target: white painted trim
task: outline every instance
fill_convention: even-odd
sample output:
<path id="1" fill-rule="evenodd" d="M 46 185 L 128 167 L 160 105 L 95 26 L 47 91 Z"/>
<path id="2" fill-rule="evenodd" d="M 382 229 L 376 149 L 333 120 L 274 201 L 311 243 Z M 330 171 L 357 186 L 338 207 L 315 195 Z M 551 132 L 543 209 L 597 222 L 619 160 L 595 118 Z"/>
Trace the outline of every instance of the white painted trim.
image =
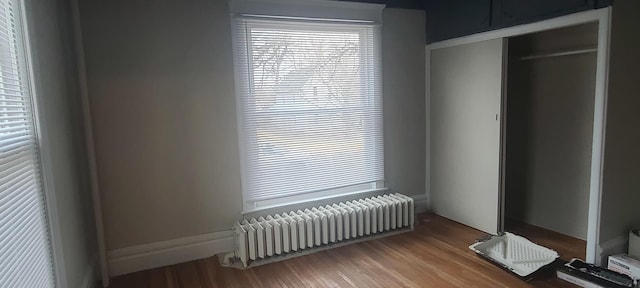
<path id="1" fill-rule="evenodd" d="M 236 122 L 238 147 L 240 164 L 240 174 L 241 190 L 240 204 L 243 211 L 248 210 L 248 209 L 245 199 L 247 199 L 245 195 L 247 194 L 246 190 L 248 186 L 247 180 L 248 174 L 247 161 L 248 161 L 244 151 L 244 143 L 246 143 L 243 131 L 244 131 L 243 119 L 242 115 L 243 111 L 241 105 L 241 94 L 243 91 L 243 86 L 240 80 L 242 77 L 241 69 L 235 68 L 248 64 L 243 62 L 243 57 L 240 57 L 239 54 L 246 51 L 246 40 L 233 32 L 237 24 L 234 18 L 230 16 L 231 38 L 233 61 L 234 84 L 235 92 L 234 98 Z"/>
<path id="2" fill-rule="evenodd" d="M 373 189 L 361 190 L 351 192 L 331 194 L 327 195 L 319 196 L 314 196 L 313 197 L 314 193 L 302 195 L 294 195 L 298 200 L 287 200 L 287 198 L 291 199 L 293 197 L 285 197 L 281 198 L 283 202 L 271 205 L 267 205 L 249 208 L 245 208 L 240 214 L 245 215 L 267 210 L 270 210 L 278 208 L 283 208 L 287 206 L 297 205 L 302 204 L 308 204 L 312 207 L 314 202 L 315 202 L 333 199 L 340 199 L 346 197 L 360 195 L 367 195 L 376 193 L 380 193 L 389 191 L 389 188 L 377 188 Z M 245 206 L 249 206 L 245 201 Z M 340 200 L 336 200 L 336 202 L 340 202 Z"/>
<path id="3" fill-rule="evenodd" d="M 91 263 L 87 265 L 82 282 L 80 288 L 96 288 L 97 281 L 96 277 L 95 268 L 93 264 L 94 262 L 93 260 Z"/>
<path id="4" fill-rule="evenodd" d="M 210 257 L 216 254 L 229 252 L 235 250 L 234 237 L 234 233 L 232 229 L 218 232 L 199 235 L 127 247 L 119 249 L 111 250 L 107 253 L 110 276 L 116 276 L 159 267 Z"/>
<path id="5" fill-rule="evenodd" d="M 428 198 L 426 194 L 422 194 L 420 195 L 412 195 L 409 197 L 413 198 L 414 202 L 414 208 L 416 212 L 417 213 L 421 213 L 429 211 L 428 202 Z"/>
<path id="6" fill-rule="evenodd" d="M 425 48 L 425 77 L 426 75 L 425 84 L 425 119 L 426 123 L 425 128 L 426 128 L 425 137 L 426 137 L 425 142 L 426 150 L 425 157 L 426 155 L 425 170 L 425 191 L 426 210 L 429 211 L 431 207 L 430 208 L 431 198 L 431 148 L 431 120 L 430 116 L 431 98 L 430 88 L 431 84 L 430 80 L 431 78 L 431 71 L 430 67 L 431 63 L 431 48 L 429 44 Z"/>
<path id="7" fill-rule="evenodd" d="M 490 31 L 470 35 L 443 41 L 431 43 L 429 46 L 431 50 L 473 43 L 492 39 L 509 37 L 565 27 L 586 23 L 599 21 L 608 18 L 610 8 L 601 8 L 603 9 L 592 10 L 581 12 L 537 22 Z"/>
<path id="8" fill-rule="evenodd" d="M 602 198 L 602 186 L 606 124 L 606 120 L 609 68 L 609 53 L 611 26 L 611 8 L 605 8 L 600 16 L 598 23 L 598 43 L 595 93 L 593 134 L 591 168 L 591 176 L 589 200 L 586 261 L 598 265 L 602 264 L 601 259 L 598 255 L 599 251 L 598 246 L 600 239 L 601 206 Z"/>
<path id="9" fill-rule="evenodd" d="M 427 51 L 467 44 L 499 38 L 504 38 L 593 22 L 598 22 L 598 42 L 594 112 L 594 121 L 592 151 L 591 174 L 588 220 L 586 261 L 590 263 L 601 264 L 601 252 L 599 248 L 602 188 L 602 178 L 606 119 L 606 107 L 608 88 L 608 70 L 611 17 L 611 7 L 586 11 L 533 23 L 480 33 L 444 41 L 433 43 L 427 46 Z"/>
<path id="10" fill-rule="evenodd" d="M 101 201 L 99 190 L 98 175 L 95 154 L 89 98 L 87 82 L 86 69 L 80 19 L 78 0 L 71 0 L 72 16 L 72 21 L 76 52 L 78 77 L 84 124 L 85 143 L 87 151 L 87 160 L 88 164 L 91 189 L 92 202 L 94 210 L 94 219 L 97 237 L 98 251 L 102 282 L 104 287 L 109 286 L 109 274 L 106 253 L 106 248 Z"/>
<path id="11" fill-rule="evenodd" d="M 382 12 L 385 7 L 385 4 L 366 3 L 343 1 L 338 1 L 316 0 L 311 1 L 291 0 L 232 0 L 229 4 L 229 11 L 233 14 L 242 14 L 263 15 L 289 17 L 319 18 L 341 20 L 356 20 L 382 22 Z"/>
<path id="12" fill-rule="evenodd" d="M 37 139 L 42 182 L 42 189 L 48 225 L 53 268 L 55 276 L 55 281 L 56 287 L 67 287 L 66 270 L 62 240 L 62 234 L 60 226 L 53 170 L 48 133 L 45 125 L 40 125 L 45 118 L 44 111 L 40 108 L 45 106 L 44 100 L 38 97 L 38 92 L 44 90 L 38 76 L 40 63 L 32 56 L 32 47 L 36 46 L 37 40 L 33 35 L 28 24 L 32 21 L 36 21 L 32 17 L 28 8 L 36 9 L 35 7 L 27 6 L 24 0 L 20 0 L 20 19 L 23 33 L 22 38 L 26 63 L 26 72 L 29 83 L 28 89 L 32 100 L 35 134 Z"/>
<path id="13" fill-rule="evenodd" d="M 238 136 L 242 194 L 241 201 L 242 209 L 241 214 L 246 215 L 288 206 L 310 203 L 359 194 L 366 194 L 385 191 L 389 188 L 365 188 L 355 191 L 350 188 L 361 189 L 355 186 L 367 185 L 367 182 L 346 187 L 336 188 L 270 199 L 258 200 L 248 200 L 251 198 L 248 191 L 248 165 L 246 144 L 253 141 L 246 141 L 245 136 L 253 133 L 245 133 L 245 122 L 243 118 L 242 95 L 244 89 L 242 83 L 242 69 L 234 69 L 236 96 L 236 122 L 238 129 L 237 138 Z M 287 9 L 304 7 L 303 11 L 311 11 L 315 8 L 322 10 L 323 8 L 334 9 L 352 8 L 356 10 L 365 10 L 376 11 L 381 21 L 382 11 L 385 5 L 377 4 L 320 0 L 305 1 L 291 0 L 231 0 L 230 5 L 230 14 L 245 13 L 271 15 L 280 15 L 288 13 L 280 11 L 277 13 L 272 11 L 276 5 L 280 5 Z M 245 38 L 234 32 L 232 38 L 233 61 L 236 68 L 247 66 L 241 55 L 246 54 L 250 46 Z M 381 32 L 380 27 L 376 25 L 374 41 L 378 41 L 373 49 L 379 54 L 381 45 Z M 232 17 L 230 21 L 232 30 L 237 30 L 237 20 Z M 379 89 L 382 92 L 382 81 L 378 81 Z M 287 16 L 301 16 L 295 13 Z"/>

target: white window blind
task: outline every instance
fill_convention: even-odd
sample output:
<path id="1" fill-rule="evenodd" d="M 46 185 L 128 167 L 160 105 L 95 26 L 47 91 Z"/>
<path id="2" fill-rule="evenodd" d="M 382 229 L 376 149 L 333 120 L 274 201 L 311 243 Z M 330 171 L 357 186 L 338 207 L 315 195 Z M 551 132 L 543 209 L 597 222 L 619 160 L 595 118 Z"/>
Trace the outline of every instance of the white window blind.
<path id="1" fill-rule="evenodd" d="M 258 17 L 245 15 L 234 17 L 235 58 L 241 154 L 242 159 L 244 200 L 251 203 L 296 195 L 361 189 L 384 179 L 382 123 L 382 112 L 379 25 L 371 22 L 355 21 Z"/>
<path id="2" fill-rule="evenodd" d="M 26 63 L 19 0 L 0 0 L 0 287 L 54 287 L 54 280 L 48 236 L 48 227 L 45 214 L 39 169 L 39 161 L 35 130 L 33 111 L 26 68 Z"/>

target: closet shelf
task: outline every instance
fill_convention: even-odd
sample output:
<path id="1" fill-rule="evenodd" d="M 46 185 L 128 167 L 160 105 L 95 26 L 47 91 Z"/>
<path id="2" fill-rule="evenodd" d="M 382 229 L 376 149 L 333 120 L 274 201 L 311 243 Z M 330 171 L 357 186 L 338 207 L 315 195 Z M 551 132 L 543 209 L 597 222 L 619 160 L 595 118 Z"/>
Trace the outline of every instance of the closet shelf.
<path id="1" fill-rule="evenodd" d="M 593 53 L 597 52 L 597 48 L 587 48 L 589 49 L 584 49 L 574 50 L 564 51 L 549 53 L 539 54 L 522 57 L 518 58 L 521 60 L 530 60 L 544 58 L 557 57 L 562 56 L 575 55 L 580 54 Z"/>

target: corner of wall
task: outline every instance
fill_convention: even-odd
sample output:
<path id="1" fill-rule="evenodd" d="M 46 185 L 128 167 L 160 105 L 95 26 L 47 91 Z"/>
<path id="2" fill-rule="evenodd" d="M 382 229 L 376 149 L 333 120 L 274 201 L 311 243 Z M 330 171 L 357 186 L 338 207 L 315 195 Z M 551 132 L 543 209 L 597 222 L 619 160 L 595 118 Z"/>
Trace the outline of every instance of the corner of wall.
<path id="1" fill-rule="evenodd" d="M 97 288 L 98 286 L 96 267 L 95 262 L 96 264 L 96 257 L 93 257 L 91 261 L 87 264 L 81 284 L 80 288 Z"/>
<path id="2" fill-rule="evenodd" d="M 429 207 L 426 193 L 424 194 L 414 195 L 410 196 L 413 198 L 416 213 L 422 213 L 427 212 L 429 211 Z"/>
<path id="3" fill-rule="evenodd" d="M 601 243 L 598 248 L 598 254 L 595 260 L 597 265 L 603 265 L 607 263 L 609 255 L 623 254 L 627 253 L 628 239 L 627 235 L 619 235 L 619 236 L 612 238 Z"/>

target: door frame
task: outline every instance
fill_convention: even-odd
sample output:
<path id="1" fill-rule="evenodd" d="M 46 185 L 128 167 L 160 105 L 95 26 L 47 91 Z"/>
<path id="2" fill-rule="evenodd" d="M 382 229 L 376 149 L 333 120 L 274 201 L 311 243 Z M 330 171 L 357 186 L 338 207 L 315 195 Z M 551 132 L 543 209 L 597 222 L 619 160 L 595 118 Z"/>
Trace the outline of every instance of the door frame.
<path id="1" fill-rule="evenodd" d="M 599 264 L 599 253 L 601 210 L 603 165 L 606 118 L 606 108 L 608 88 L 608 77 L 610 34 L 612 7 L 607 7 L 601 9 L 585 11 L 533 23 L 515 26 L 432 43 L 426 46 L 426 57 L 430 60 L 430 52 L 433 50 L 467 44 L 499 38 L 505 38 L 594 22 L 598 22 L 598 38 L 596 68 L 592 146 L 591 173 L 589 199 L 586 262 Z M 499 199 L 500 207 L 498 223 L 499 227 L 503 229 L 504 193 L 502 187 L 503 179 L 500 179 Z M 426 103 L 430 103 L 430 86 L 426 91 Z M 427 126 L 427 138 L 429 144 L 430 138 L 430 130 Z M 433 168 L 427 162 L 427 173 Z M 427 159 L 430 159 L 430 149 L 427 149 Z M 427 115 L 429 115 L 429 107 L 426 108 Z M 428 187 L 426 193 L 431 194 Z M 429 65 L 426 70 L 430 70 Z M 429 79 L 425 82 L 429 84 Z"/>

